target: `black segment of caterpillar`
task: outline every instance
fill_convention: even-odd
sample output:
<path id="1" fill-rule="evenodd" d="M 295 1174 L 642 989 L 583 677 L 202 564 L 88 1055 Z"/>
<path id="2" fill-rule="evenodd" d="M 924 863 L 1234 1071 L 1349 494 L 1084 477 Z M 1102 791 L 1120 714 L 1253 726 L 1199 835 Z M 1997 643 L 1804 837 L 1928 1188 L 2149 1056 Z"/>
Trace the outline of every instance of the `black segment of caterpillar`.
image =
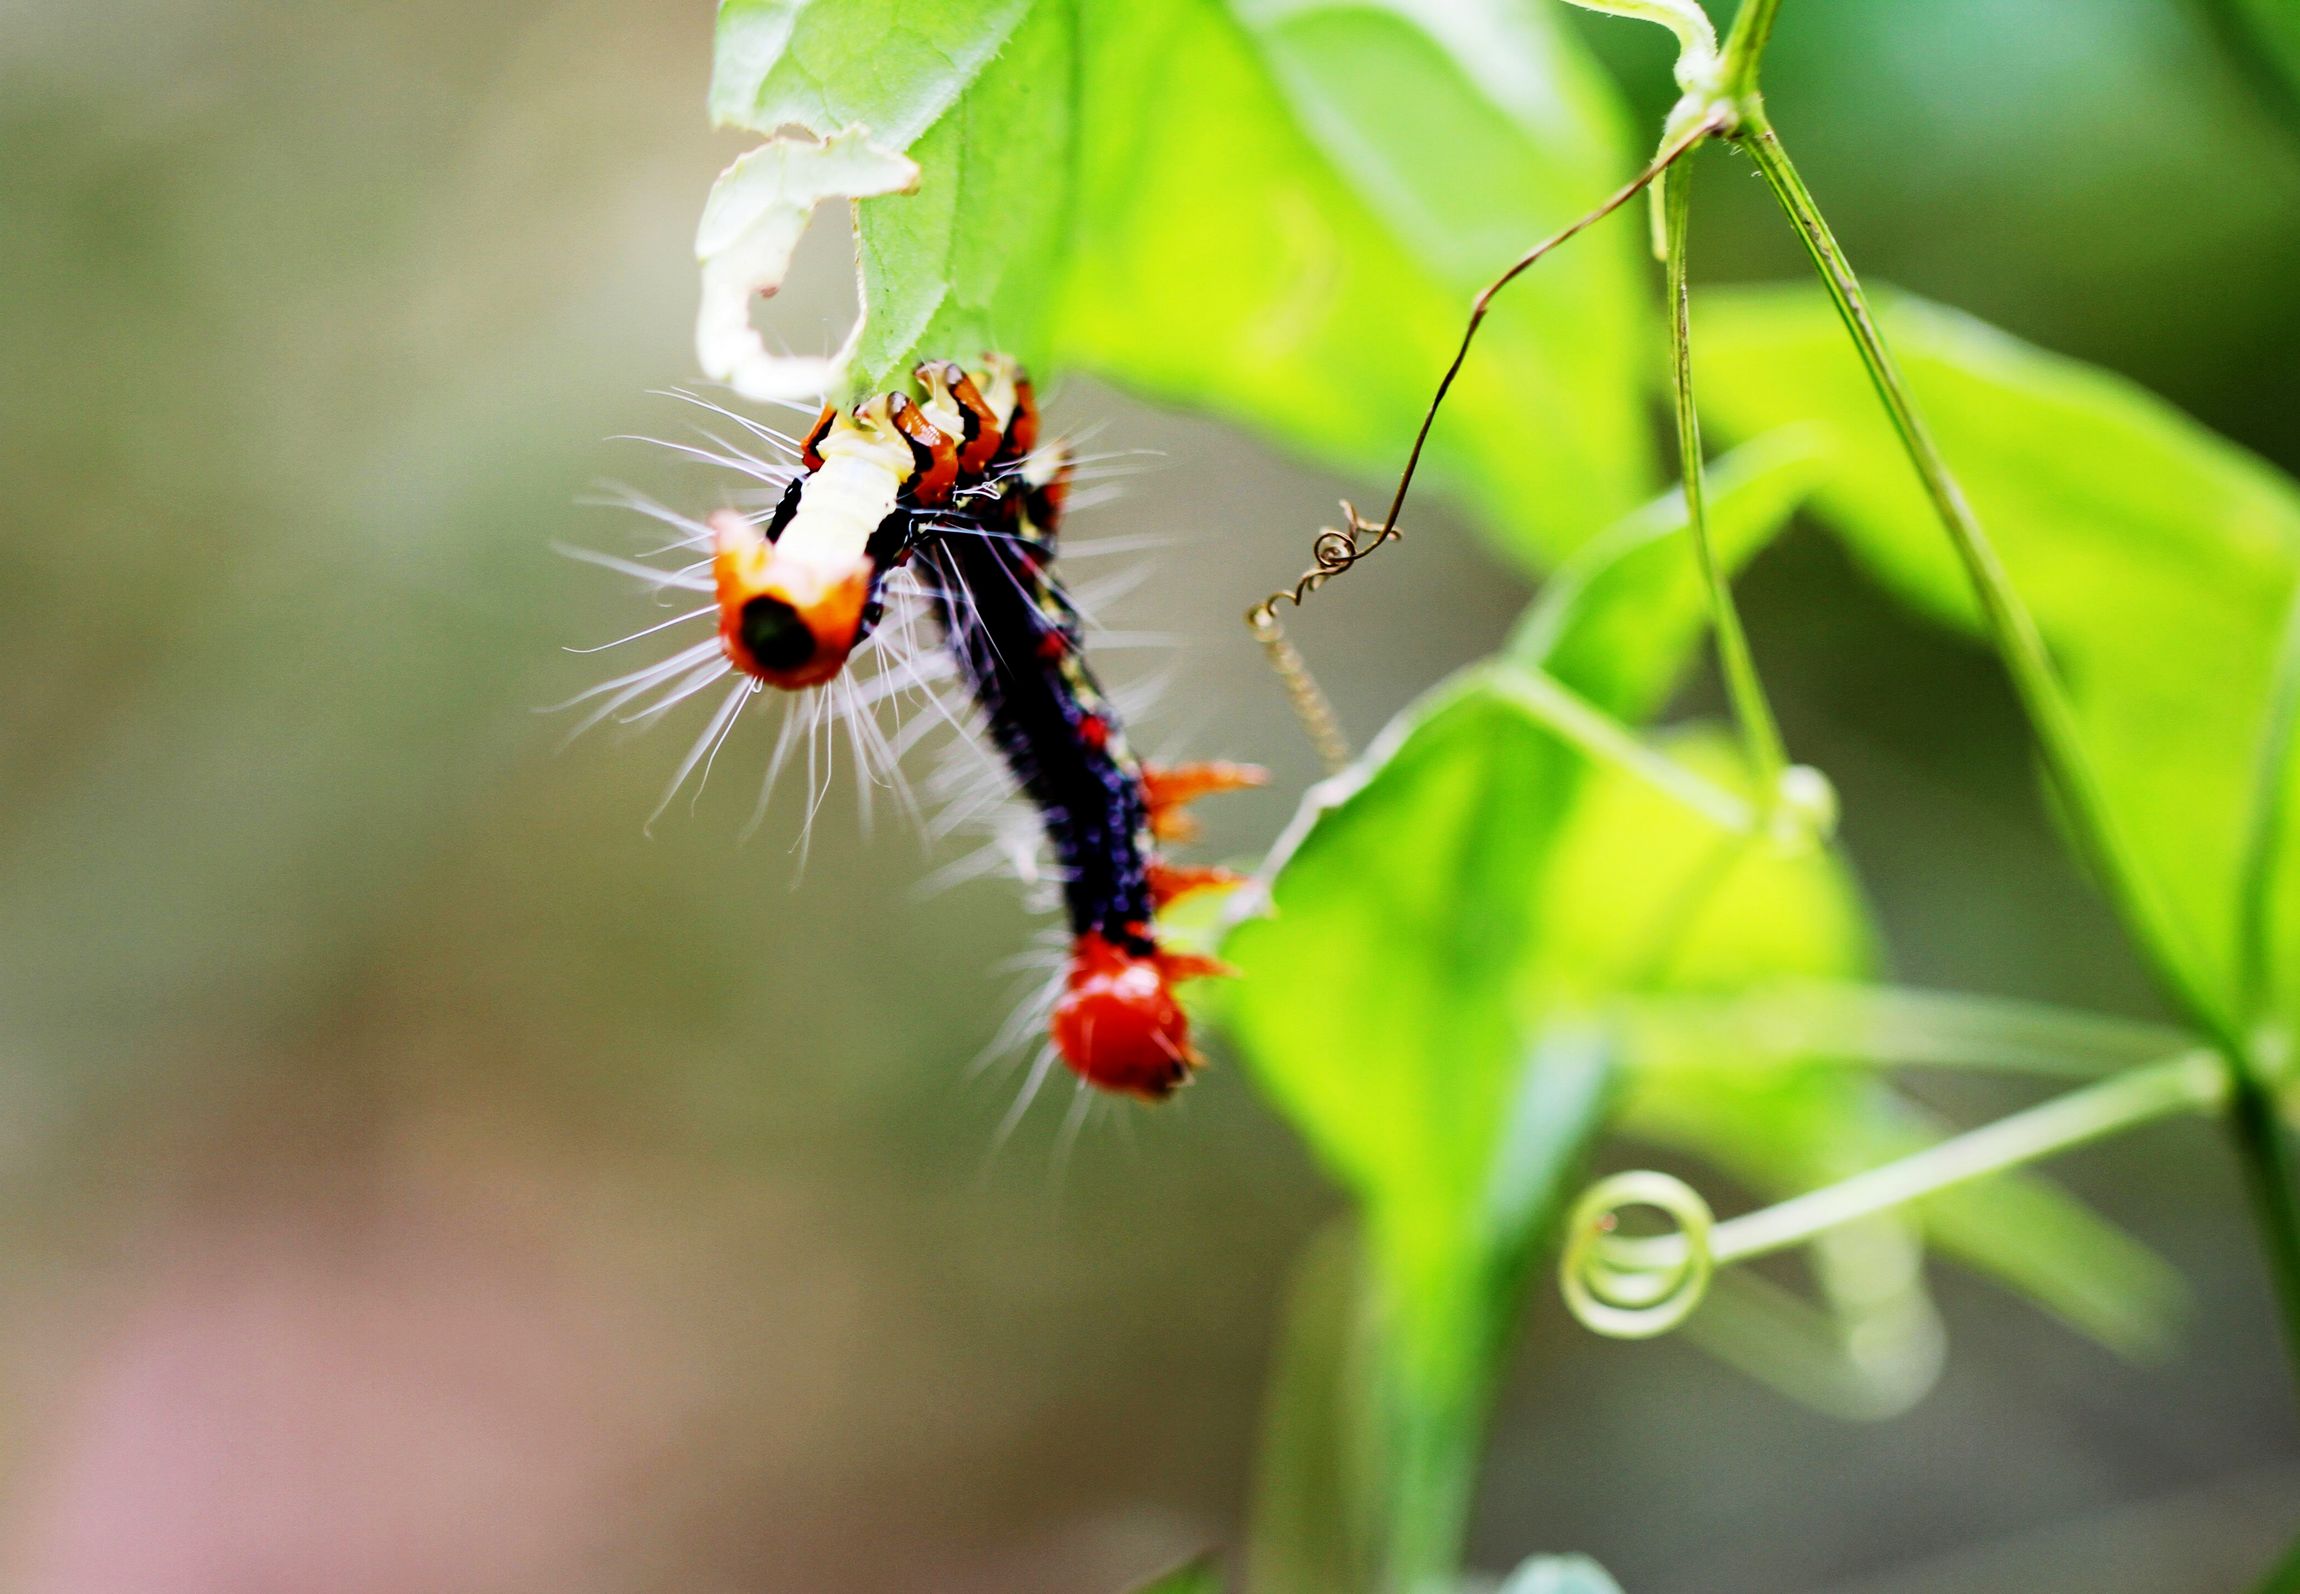
<path id="1" fill-rule="evenodd" d="M 1259 770 L 1220 762 L 1148 769 L 1130 753 L 1120 719 L 1084 657 L 1079 616 L 1052 576 L 1059 519 L 1072 468 L 1061 444 L 1040 444 L 1033 390 L 1011 361 L 991 355 L 973 372 L 943 361 L 918 368 L 919 396 L 888 392 L 851 408 L 827 407 L 800 446 L 801 467 L 762 526 L 731 510 L 710 517 L 719 641 L 732 667 L 765 684 L 796 690 L 832 679 L 881 618 L 888 575 L 908 565 L 939 622 L 952 660 L 1013 779 L 1036 810 L 1056 864 L 1072 938 L 1069 965 L 1048 1026 L 1057 1055 L 1088 1084 L 1154 1101 L 1172 1094 L 1200 1063 L 1174 986 L 1221 966 L 1159 944 L 1156 912 L 1179 895 L 1229 882 L 1225 871 L 1166 863 L 1157 844 L 1191 832 L 1183 807 L 1197 797 L 1260 782 Z"/>

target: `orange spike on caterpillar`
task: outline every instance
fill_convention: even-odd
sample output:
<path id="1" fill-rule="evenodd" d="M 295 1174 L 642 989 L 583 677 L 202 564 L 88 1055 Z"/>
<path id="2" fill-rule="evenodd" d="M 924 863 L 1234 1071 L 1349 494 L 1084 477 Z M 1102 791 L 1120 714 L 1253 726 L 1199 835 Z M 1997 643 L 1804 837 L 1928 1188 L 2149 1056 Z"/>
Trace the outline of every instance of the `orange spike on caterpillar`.
<path id="1" fill-rule="evenodd" d="M 1235 871 L 1219 866 L 1174 864 L 1153 857 L 1147 867 L 1151 895 L 1154 906 L 1160 910 L 1183 897 L 1210 890 L 1228 890 L 1243 884 L 1246 877 Z"/>
<path id="2" fill-rule="evenodd" d="M 1184 810 L 1201 797 L 1257 787 L 1267 783 L 1267 772 L 1256 766 L 1220 761 L 1182 763 L 1166 767 L 1144 766 L 1141 776 L 1153 834 L 1160 840 L 1185 841 L 1196 838 L 1198 822 Z"/>

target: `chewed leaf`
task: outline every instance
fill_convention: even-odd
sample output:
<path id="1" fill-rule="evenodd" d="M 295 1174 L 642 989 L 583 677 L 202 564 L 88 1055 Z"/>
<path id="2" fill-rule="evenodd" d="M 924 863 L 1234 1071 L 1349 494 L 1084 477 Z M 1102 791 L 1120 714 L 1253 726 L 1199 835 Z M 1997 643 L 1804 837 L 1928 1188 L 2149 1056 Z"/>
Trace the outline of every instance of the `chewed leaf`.
<path id="1" fill-rule="evenodd" d="M 757 401 L 821 397 L 838 382 L 862 336 L 864 321 L 860 317 L 839 354 L 826 358 L 771 353 L 750 315 L 753 298 L 775 294 L 784 280 L 797 242 L 817 206 L 826 201 L 906 192 L 917 185 L 920 170 L 911 160 L 874 145 L 861 127 L 851 127 L 820 141 L 798 136 L 780 136 L 738 158 L 717 179 L 706 202 L 695 245 L 703 278 L 696 334 L 697 357 L 704 374 Z"/>
<path id="2" fill-rule="evenodd" d="M 722 0 L 716 31 L 710 109 L 714 124 L 770 134 L 797 126 L 822 137 L 848 125 L 863 124 L 889 149 L 906 149 L 958 99 L 1008 43 L 1035 0 L 973 0 L 965 4 L 923 5 L 904 0 Z"/>
<path id="3" fill-rule="evenodd" d="M 726 0 L 720 12 L 711 105 L 716 120 L 766 135 L 861 136 L 876 153 L 916 163 L 915 180 L 793 172 L 786 199 L 765 212 L 749 197 L 723 263 L 706 250 L 705 367 L 750 394 L 860 397 L 903 381 L 920 360 L 1004 351 L 1047 379 L 1064 367 L 1092 369 L 1147 395 L 1222 412 L 1355 471 L 1402 451 L 1458 338 L 1469 298 L 1538 237 L 1575 217 L 1627 173 L 1631 156 L 1611 89 L 1560 22 L 1521 0 L 1284 0 L 1131 0 L 1123 6 L 1008 0 L 934 6 L 883 0 Z M 1646 493 L 1651 467 L 1637 356 L 1651 330 L 1629 231 L 1585 238 L 1499 302 L 1429 448 L 1430 477 L 1468 494 L 1499 543 L 1531 565 L 1582 539 Z M 753 295 L 778 281 L 807 202 L 859 195 L 854 211 L 862 323 L 833 359 L 774 358 L 749 325 Z"/>

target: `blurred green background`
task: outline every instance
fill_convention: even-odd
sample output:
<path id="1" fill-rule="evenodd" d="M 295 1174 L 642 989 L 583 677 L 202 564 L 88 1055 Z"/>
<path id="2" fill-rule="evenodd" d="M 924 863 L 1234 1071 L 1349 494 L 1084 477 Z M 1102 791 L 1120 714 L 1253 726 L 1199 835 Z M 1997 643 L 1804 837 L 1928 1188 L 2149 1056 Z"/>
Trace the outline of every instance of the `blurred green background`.
<path id="1" fill-rule="evenodd" d="M 0 7 L 0 1256 L 0 1584 L 31 1591 L 1108 1589 L 1236 1530 L 1284 1263 L 1335 1205 L 1290 1137 L 1221 1065 L 1171 1111 L 1098 1114 L 1063 1157 L 1060 1090 L 998 1145 L 1018 1074 L 965 1068 L 1004 1013 L 1033 920 L 999 881 L 923 895 L 917 883 L 948 855 L 833 793 L 801 877 L 777 820 L 742 844 L 764 739 L 733 748 L 705 797 L 640 833 L 684 738 L 583 739 L 536 712 L 604 675 L 561 650 L 629 630 L 637 601 L 550 545 L 618 546 L 628 517 L 578 503 L 609 477 L 691 505 L 717 486 L 616 435 L 684 424 L 657 389 L 689 380 L 693 217 L 735 141 L 704 131 L 708 9 L 568 2 L 16 0 Z M 2202 1126 L 2077 1158 L 2070 1182 L 2183 1265 L 2199 1297 L 2187 1349 L 2169 1366 L 2133 1369 L 1979 1285 L 1946 1281 L 1952 1360 L 1940 1391 L 1896 1423 L 1849 1428 L 1788 1405 L 1682 1346 L 1597 1343 L 1539 1290 L 1479 1509 L 1478 1559 L 1583 1548 L 1635 1592 L 2226 1589 L 2267 1556 L 2300 1489 L 2293 1409 L 2225 1153 Z M 2223 55 L 2204 9 L 2170 0 L 1843 0 L 1792 7 L 1767 64 L 1773 110 L 1861 269 L 2140 379 L 2235 439 L 2300 470 L 2300 127 Z M 1748 578 L 1749 620 L 1794 746 L 1840 784 L 1849 843 L 1907 980 L 2150 1013 L 2148 985 L 2051 837 L 2010 702 L 1980 654 L 1901 619 L 1816 534 L 1796 533 Z M 1113 625 L 1175 634 L 1173 652 L 1113 655 L 1114 677 L 1171 676 L 1144 740 L 1271 764 L 1274 790 L 1207 808 L 1215 852 L 1258 853 L 1315 770 L 1237 614 L 1295 567 L 1341 492 L 1371 499 L 1393 460 L 1329 480 L 1223 430 L 1072 381 L 1051 396 L 1055 423 L 1159 454 L 1075 534 L 1167 539 Z M 1355 736 L 1504 634 L 1523 590 L 1436 511 L 1378 575 L 1336 586 L 1297 630 Z M 1703 182 L 1696 270 L 1709 281 L 1786 277 L 1801 261 L 1752 176 L 1719 159 Z M 800 349 L 835 342 L 851 297 L 836 221 L 812 237 L 771 325 Z M 1577 17 L 1652 125 L 1669 94 L 1660 35 Z M 1931 1090 L 1962 1115 L 1990 1110 L 1986 1085 Z"/>

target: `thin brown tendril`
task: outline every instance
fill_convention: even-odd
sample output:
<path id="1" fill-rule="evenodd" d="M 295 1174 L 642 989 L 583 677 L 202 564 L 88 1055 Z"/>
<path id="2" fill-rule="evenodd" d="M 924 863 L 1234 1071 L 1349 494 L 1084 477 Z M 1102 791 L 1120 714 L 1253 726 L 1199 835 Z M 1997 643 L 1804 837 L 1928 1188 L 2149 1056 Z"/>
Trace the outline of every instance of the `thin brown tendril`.
<path id="1" fill-rule="evenodd" d="M 1365 520 L 1346 499 L 1342 504 L 1346 526 L 1322 528 L 1312 543 L 1312 565 L 1288 588 L 1273 592 L 1247 611 L 1247 622 L 1269 654 L 1311 738 L 1330 766 L 1336 766 L 1336 749 L 1345 762 L 1348 753 L 1328 703 L 1275 617 L 1276 605 L 1286 601 L 1299 609 L 1308 595 L 1379 548 L 1403 537 L 1397 523 L 1437 416 L 1497 293 L 1547 254 L 1630 201 L 1692 149 L 1725 126 L 1722 114 L 1705 119 L 1666 146 L 1642 172 L 1577 220 L 1534 246 L 1492 281 L 1474 299 L 1461 340 L 1426 409 L 1385 515 L 1378 523 Z"/>
<path id="2" fill-rule="evenodd" d="M 1338 773 L 1347 767 L 1352 752 L 1331 705 L 1300 654 L 1273 613 L 1263 607 L 1249 617 L 1253 631 L 1283 685 L 1291 705 L 1329 774 Z"/>

